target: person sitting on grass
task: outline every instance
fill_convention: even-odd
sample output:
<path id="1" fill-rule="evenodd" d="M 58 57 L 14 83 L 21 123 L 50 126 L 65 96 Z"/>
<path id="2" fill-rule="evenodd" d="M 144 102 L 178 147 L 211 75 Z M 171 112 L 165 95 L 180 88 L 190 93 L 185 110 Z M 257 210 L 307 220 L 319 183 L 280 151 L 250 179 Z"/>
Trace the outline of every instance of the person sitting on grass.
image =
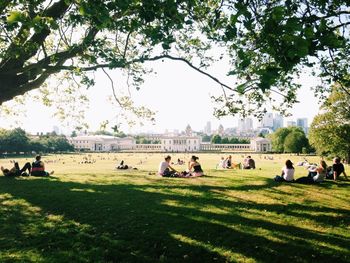
<path id="1" fill-rule="evenodd" d="M 338 179 L 341 174 L 343 174 L 346 180 L 348 180 L 347 175 L 345 171 L 344 165 L 341 162 L 341 161 L 340 157 L 335 157 L 333 160 L 334 164 L 333 162 L 332 168 L 329 174 L 327 174 L 327 179 L 333 179 L 335 182 Z"/>
<path id="2" fill-rule="evenodd" d="M 294 177 L 295 169 L 292 162 L 289 160 L 288 159 L 285 163 L 285 165 L 282 169 L 281 177 L 277 175 L 274 179 L 277 182 L 292 182 L 294 181 Z"/>
<path id="3" fill-rule="evenodd" d="M 171 159 L 171 155 L 170 157 L 169 155 L 165 157 L 165 160 L 160 163 L 158 171 L 158 174 L 164 177 L 177 177 L 178 173 L 172 166 L 170 166 Z"/>
<path id="4" fill-rule="evenodd" d="M 19 176 L 28 176 L 31 172 L 31 166 L 29 162 L 28 162 L 24 165 L 22 169 L 19 168 L 19 163 L 14 161 L 14 167 L 10 169 L 4 168 L 2 165 L 1 168 L 2 173 L 3 171 L 4 176 L 12 177 Z M 28 173 L 24 172 L 27 170 L 28 170 Z"/>
<path id="5" fill-rule="evenodd" d="M 252 156 L 246 156 L 248 157 L 244 160 L 243 169 L 253 169 L 257 168 L 255 166 L 255 161 L 250 157 Z"/>
<path id="6" fill-rule="evenodd" d="M 296 181 L 297 183 L 308 184 L 319 183 L 323 182 L 326 176 L 327 166 L 326 162 L 323 160 L 321 160 L 319 164 L 315 169 L 315 171 L 316 175 L 313 175 L 313 173 L 309 173 L 308 176 L 302 177 L 297 179 Z"/>
<path id="7" fill-rule="evenodd" d="M 203 175 L 203 171 L 199 162 L 198 161 L 199 157 L 193 155 L 191 158 L 191 159 L 188 164 L 188 166 L 189 176 L 196 177 L 204 176 Z"/>
<path id="8" fill-rule="evenodd" d="M 225 163 L 225 168 L 227 169 L 231 169 L 232 167 L 232 156 L 230 155 L 226 158 Z"/>
<path id="9" fill-rule="evenodd" d="M 35 157 L 35 161 L 32 164 L 31 175 L 34 176 L 48 176 L 53 174 L 55 172 L 53 171 L 49 172 L 51 173 L 45 171 L 45 166 L 43 162 L 41 161 L 41 157 L 42 156 L 38 155 Z"/>
<path id="10" fill-rule="evenodd" d="M 221 168 L 225 168 L 226 166 L 226 159 L 223 157 L 221 157 L 219 162 L 216 166 L 216 169 Z"/>
<path id="11" fill-rule="evenodd" d="M 129 167 L 129 166 L 125 164 L 124 165 L 124 161 L 123 159 L 117 167 L 117 169 L 125 170 L 130 168 Z"/>

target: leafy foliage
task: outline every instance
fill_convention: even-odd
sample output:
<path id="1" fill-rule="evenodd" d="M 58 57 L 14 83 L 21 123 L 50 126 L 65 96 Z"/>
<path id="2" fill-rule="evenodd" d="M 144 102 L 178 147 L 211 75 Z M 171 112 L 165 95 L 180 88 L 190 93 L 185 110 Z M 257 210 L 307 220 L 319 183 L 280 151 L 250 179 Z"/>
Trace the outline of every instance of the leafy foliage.
<path id="1" fill-rule="evenodd" d="M 65 137 L 53 133 L 36 137 L 29 137 L 24 130 L 20 128 L 15 129 L 11 130 L 0 129 L 0 152 L 4 153 L 5 152 L 11 153 L 28 152 L 34 151 L 37 152 L 53 152 L 72 151 L 75 149 L 69 143 Z"/>
<path id="2" fill-rule="evenodd" d="M 329 154 L 341 156 L 350 160 L 350 95 L 342 89 L 339 85 L 335 85 L 331 94 L 322 107 L 322 112 L 315 117 L 310 128 L 310 142 L 316 149 L 318 153 L 324 155 Z"/>
<path id="3" fill-rule="evenodd" d="M 248 139 L 232 137 L 231 138 L 227 137 L 221 137 L 221 136 L 217 134 L 212 137 L 211 142 L 215 144 L 249 144 L 250 142 L 250 140 Z"/>
<path id="4" fill-rule="evenodd" d="M 54 1 L 34 0 L 24 1 L 10 0 L 1 2 L 0 7 L 0 103 L 42 86 L 53 76 L 63 74 L 65 79 L 76 79 L 79 84 L 76 89 L 94 86 L 94 77 L 89 72 L 101 69 L 111 80 L 115 98 L 122 107 L 128 107 L 136 116 L 153 118 L 152 114 L 143 108 L 134 107 L 129 98 L 122 101 L 117 98 L 113 81 L 105 69 L 122 69 L 129 77 L 129 84 L 139 90 L 143 82 L 143 75 L 150 71 L 144 67 L 144 62 L 165 59 L 181 61 L 218 83 L 223 89 L 223 95 L 213 99 L 220 105 L 215 109 L 216 116 L 236 114 L 262 116 L 266 111 L 266 103 L 284 113 L 297 101 L 298 77 L 308 66 L 324 83 L 314 88 L 316 93 L 322 99 L 329 90 L 329 84 L 335 81 L 345 88 L 349 87 L 350 80 L 346 77 L 349 70 L 348 58 L 350 54 L 349 33 L 349 4 L 348 0 L 330 1 L 279 0 L 273 1 L 259 0 L 255 1 L 209 0 L 205 1 L 185 0 L 154 1 L 138 0 L 119 1 L 65 0 Z M 208 66 L 224 58 L 230 58 L 231 68 L 228 74 L 238 80 L 227 85 L 205 71 Z M 214 48 L 219 52 L 211 52 Z"/>
<path id="5" fill-rule="evenodd" d="M 304 148 L 304 152 L 309 152 L 310 149 L 308 140 L 305 135 L 304 131 L 300 128 L 298 127 L 287 127 L 285 128 L 281 128 L 277 129 L 274 133 L 270 134 L 269 137 L 271 139 L 272 143 L 272 147 L 273 151 L 281 153 L 287 152 L 294 153 L 299 153 L 303 152 L 303 148 Z"/>

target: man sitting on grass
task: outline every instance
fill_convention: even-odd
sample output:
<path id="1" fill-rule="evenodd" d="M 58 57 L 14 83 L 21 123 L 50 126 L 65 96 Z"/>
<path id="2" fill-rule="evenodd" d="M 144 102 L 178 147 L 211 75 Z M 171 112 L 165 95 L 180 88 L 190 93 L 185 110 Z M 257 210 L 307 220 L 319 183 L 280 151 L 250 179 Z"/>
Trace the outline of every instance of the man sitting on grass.
<path id="1" fill-rule="evenodd" d="M 177 177 L 178 173 L 174 168 L 170 166 L 171 156 L 170 157 L 169 155 L 165 157 L 165 161 L 162 161 L 159 166 L 158 173 L 160 175 L 164 177 Z"/>
<path id="2" fill-rule="evenodd" d="M 35 159 L 37 159 L 32 163 L 32 167 L 31 174 L 33 176 L 48 176 L 53 174 L 54 172 L 55 171 L 51 171 L 50 173 L 45 171 L 45 166 L 43 162 L 41 160 L 41 156 L 39 155 L 37 155 Z"/>
<path id="3" fill-rule="evenodd" d="M 329 174 L 327 174 L 327 179 L 333 179 L 335 181 L 339 178 L 342 173 L 347 181 L 348 180 L 347 175 L 345 171 L 344 165 L 341 162 L 341 161 L 340 157 L 336 157 L 333 159 L 333 163 L 334 162 L 332 166 L 331 173 Z"/>
<path id="4" fill-rule="evenodd" d="M 255 166 L 255 161 L 250 157 L 252 156 L 247 156 L 247 157 L 245 160 L 244 158 L 243 169 L 253 169 L 257 168 Z"/>

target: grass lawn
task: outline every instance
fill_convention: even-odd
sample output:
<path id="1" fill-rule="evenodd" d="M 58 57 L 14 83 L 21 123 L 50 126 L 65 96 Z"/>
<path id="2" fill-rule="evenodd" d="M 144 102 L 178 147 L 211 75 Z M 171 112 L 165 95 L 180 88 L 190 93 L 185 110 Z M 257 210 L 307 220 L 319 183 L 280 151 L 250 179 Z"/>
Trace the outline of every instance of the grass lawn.
<path id="1" fill-rule="evenodd" d="M 302 157 L 274 155 L 274 160 L 267 160 L 255 154 L 258 170 L 215 170 L 220 154 L 198 154 L 207 176 L 193 179 L 163 178 L 148 173 L 156 170 L 163 155 L 159 154 L 95 154 L 91 157 L 97 161 L 93 164 L 79 164 L 84 155 L 49 156 L 44 159 L 57 161 L 46 165 L 48 170 L 55 169 L 54 178 L 6 178 L 0 175 L 0 262 L 350 262 L 350 214 L 349 193 L 350 181 L 326 182 L 320 185 L 280 184 L 273 181 L 273 176 L 279 174 L 286 157 L 297 163 Z M 121 171 L 112 170 L 122 158 L 130 165 L 137 166 L 139 170 Z M 304 168 L 296 167 L 296 177 L 307 175 Z M 175 154 L 173 159 L 182 158 L 188 159 L 189 155 Z M 9 160 L 1 159 L 0 164 L 9 167 Z M 242 160 L 241 155 L 233 155 L 233 161 Z M 26 159 L 17 159 L 22 166 Z M 179 170 L 185 170 L 185 166 L 178 166 Z"/>

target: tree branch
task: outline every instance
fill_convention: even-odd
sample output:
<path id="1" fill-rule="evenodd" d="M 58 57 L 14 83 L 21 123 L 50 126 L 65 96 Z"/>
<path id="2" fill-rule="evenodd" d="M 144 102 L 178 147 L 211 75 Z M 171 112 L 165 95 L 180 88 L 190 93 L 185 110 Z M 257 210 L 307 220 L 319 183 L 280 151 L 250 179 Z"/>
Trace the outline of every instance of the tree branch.
<path id="1" fill-rule="evenodd" d="M 235 89 L 225 84 L 219 80 L 219 79 L 204 71 L 198 67 L 194 66 L 191 62 L 184 58 L 176 57 L 174 57 L 170 55 L 164 54 L 165 55 L 161 55 L 153 57 L 143 57 L 139 58 L 129 61 L 121 60 L 117 62 L 119 63 L 112 63 L 100 64 L 88 67 L 66 66 L 47 66 L 43 68 L 58 70 L 71 70 L 78 69 L 84 71 L 91 71 L 104 68 L 111 68 L 109 69 L 118 68 L 124 68 L 129 65 L 136 63 L 142 63 L 150 61 L 155 61 L 163 59 L 168 59 L 176 61 L 180 61 L 183 62 L 198 72 L 208 77 L 217 83 L 226 88 L 232 91 L 235 91 Z"/>

